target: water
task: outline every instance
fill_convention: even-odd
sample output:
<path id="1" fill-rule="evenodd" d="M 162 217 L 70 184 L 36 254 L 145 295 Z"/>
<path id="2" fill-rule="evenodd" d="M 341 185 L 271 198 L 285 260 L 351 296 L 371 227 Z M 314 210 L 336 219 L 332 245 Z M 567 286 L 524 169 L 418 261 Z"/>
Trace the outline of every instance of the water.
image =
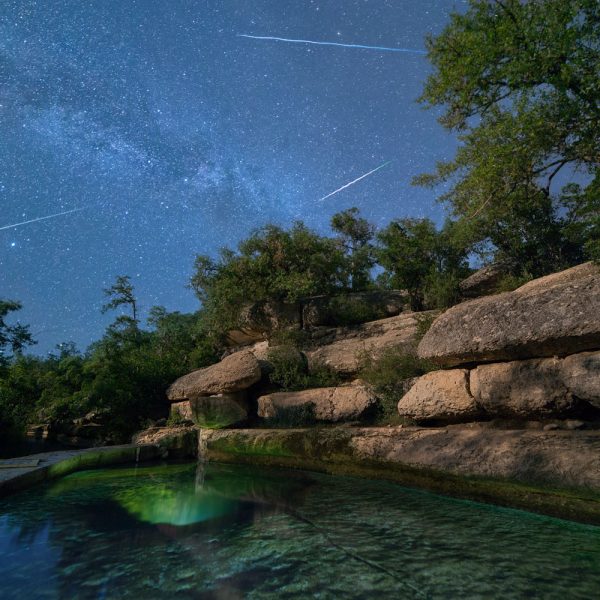
<path id="1" fill-rule="evenodd" d="M 248 598 L 501 598 L 588 599 L 600 597 L 600 529 L 522 512 L 441 497 L 388 483 L 296 472 L 211 464 L 206 467 L 189 464 L 95 470 L 77 473 L 0 502 L 0 597 L 4 599 L 41 598 L 229 599 Z"/>

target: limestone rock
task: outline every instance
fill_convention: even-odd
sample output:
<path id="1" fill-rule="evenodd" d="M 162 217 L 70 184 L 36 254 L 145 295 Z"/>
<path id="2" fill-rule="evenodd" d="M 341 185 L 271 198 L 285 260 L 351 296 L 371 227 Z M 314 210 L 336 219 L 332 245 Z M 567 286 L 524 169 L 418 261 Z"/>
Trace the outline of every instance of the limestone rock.
<path id="1" fill-rule="evenodd" d="M 192 413 L 191 409 L 190 402 L 186 400 L 187 401 L 176 402 L 172 403 L 170 409 L 170 416 L 172 417 L 179 418 L 184 420 L 191 421 L 192 419 Z"/>
<path id="2" fill-rule="evenodd" d="M 562 361 L 561 370 L 561 378 L 564 384 L 574 396 L 587 402 L 600 409 L 600 352 L 588 352 L 586 353 L 580 353 L 568 356 Z"/>
<path id="3" fill-rule="evenodd" d="M 562 381 L 561 374 L 561 360 L 556 358 L 537 359 L 482 365 L 471 371 L 470 383 L 471 391 L 477 403 L 491 416 L 513 416 L 526 418 L 563 415 L 568 413 L 576 404 L 573 396 Z"/>
<path id="4" fill-rule="evenodd" d="M 420 421 L 459 422 L 473 420 L 480 412 L 476 403 L 469 391 L 469 372 L 463 368 L 443 371 L 433 371 L 418 378 L 409 390 L 400 400 L 398 404 L 398 411 L 401 416 Z"/>
<path id="5" fill-rule="evenodd" d="M 244 390 L 261 379 L 261 371 L 259 363 L 253 354 L 247 350 L 243 350 L 230 355 L 217 364 L 191 372 L 175 381 L 170 387 L 167 392 L 168 399 L 172 402 L 195 399 L 199 397 L 220 394 L 226 394 Z"/>
<path id="6" fill-rule="evenodd" d="M 444 366 L 455 366 L 460 364 L 544 357 L 600 349 L 600 269 L 591 263 L 586 263 L 571 269 L 532 281 L 514 291 L 481 298 L 465 302 L 453 307 L 438 317 L 420 342 L 418 349 L 419 356 Z"/>
<path id="7" fill-rule="evenodd" d="M 473 273 L 467 278 L 460 282 L 459 287 L 461 294 L 466 298 L 474 298 L 494 293 L 496 287 L 502 278 L 508 271 L 508 265 L 504 263 L 495 263 L 481 268 Z"/>
<path id="8" fill-rule="evenodd" d="M 233 345 L 240 345 L 263 340 L 269 337 L 273 332 L 283 330 L 296 330 L 301 328 L 301 306 L 297 303 L 288 303 L 271 300 L 261 300 L 245 307 L 241 310 L 239 318 L 239 327 L 235 330 L 228 332 L 229 341 Z"/>
<path id="9" fill-rule="evenodd" d="M 203 428 L 216 429 L 223 428 L 246 420 L 248 416 L 248 405 L 245 392 L 239 392 L 235 393 L 223 394 L 208 396 L 200 396 L 190 400 L 192 419 L 196 424 Z"/>
<path id="10" fill-rule="evenodd" d="M 302 302 L 302 321 L 304 329 L 320 326 L 331 326 L 357 324 L 395 316 L 404 311 L 407 303 L 407 298 L 404 292 L 396 290 L 374 290 L 376 291 L 359 292 L 336 296 L 317 296 L 308 298 Z"/>
<path id="11" fill-rule="evenodd" d="M 375 359 L 388 349 L 400 347 L 409 352 L 415 352 L 418 321 L 421 315 L 436 314 L 430 311 L 429 313 L 408 313 L 351 327 L 331 329 L 321 332 L 322 338 L 314 340 L 320 344 L 316 349 L 307 351 L 306 355 L 309 363 L 309 369 L 315 365 L 324 364 L 343 376 L 351 376 L 359 371 L 361 364 L 361 360 L 365 355 Z"/>
<path id="12" fill-rule="evenodd" d="M 263 418 L 274 418 L 286 420 L 292 413 L 304 416 L 308 422 L 311 420 L 333 422 L 357 420 L 376 404 L 376 398 L 366 386 L 348 386 L 312 389 L 295 392 L 280 392 L 266 395 L 258 398 L 258 415 Z"/>
<path id="13" fill-rule="evenodd" d="M 158 446 L 167 452 L 168 457 L 173 458 L 183 458 L 194 457 L 197 455 L 198 437 L 198 430 L 193 426 L 185 426 L 181 425 L 172 427 L 152 427 L 143 431 L 139 432 L 133 436 L 132 442 L 137 445 L 144 445 L 149 444 Z"/>

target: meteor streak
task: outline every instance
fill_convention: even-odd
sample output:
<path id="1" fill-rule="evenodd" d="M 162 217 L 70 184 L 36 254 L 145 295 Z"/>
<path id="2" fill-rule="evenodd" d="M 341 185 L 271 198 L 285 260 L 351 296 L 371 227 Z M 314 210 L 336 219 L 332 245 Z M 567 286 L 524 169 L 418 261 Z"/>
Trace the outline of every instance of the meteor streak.
<path id="1" fill-rule="evenodd" d="M 25 221 L 0 227 L 0 231 L 32 223 L 44 220 L 49 219 L 68 214 L 84 210 L 84 208 L 77 208 L 66 211 L 45 216 Z"/>
<path id="2" fill-rule="evenodd" d="M 336 42 L 319 41 L 296 39 L 292 39 L 269 36 L 257 36 L 245 34 L 238 34 L 238 37 L 241 37 L 250 39 L 275 41 L 291 43 L 341 47 L 394 52 L 398 52 L 424 55 L 428 53 L 423 50 L 410 49 L 406 48 L 376 46 L 357 44 L 347 44 Z"/>
<path id="3" fill-rule="evenodd" d="M 353 180 L 337 189 L 325 196 L 319 199 L 318 201 L 322 201 L 332 196 L 349 187 L 379 170 L 383 168 L 393 161 L 387 161 L 387 162 L 368 172 Z"/>

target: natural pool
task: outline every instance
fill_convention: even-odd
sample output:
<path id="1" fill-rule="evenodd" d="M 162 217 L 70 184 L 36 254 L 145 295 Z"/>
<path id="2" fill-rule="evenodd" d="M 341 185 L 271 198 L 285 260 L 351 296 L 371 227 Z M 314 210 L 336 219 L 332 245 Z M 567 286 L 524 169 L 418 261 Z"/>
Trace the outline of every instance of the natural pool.
<path id="1" fill-rule="evenodd" d="M 84 471 L 0 501 L 0 598 L 216 598 L 470 598 L 596 598 L 600 596 L 600 529 L 522 512 L 437 496 L 388 483 L 299 472 L 213 464 L 179 464 Z"/>

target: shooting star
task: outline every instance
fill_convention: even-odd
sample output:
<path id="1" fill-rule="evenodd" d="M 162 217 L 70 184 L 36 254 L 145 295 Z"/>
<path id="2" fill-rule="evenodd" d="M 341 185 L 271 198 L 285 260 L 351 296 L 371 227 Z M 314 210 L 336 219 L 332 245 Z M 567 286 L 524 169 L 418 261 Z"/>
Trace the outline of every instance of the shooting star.
<path id="1" fill-rule="evenodd" d="M 413 49 L 393 47 L 374 46 L 358 44 L 348 44 L 336 42 L 318 41 L 298 39 L 292 39 L 269 36 L 257 36 L 245 34 L 238 34 L 238 37 L 259 40 L 265 40 L 292 43 L 301 44 L 305 44 L 351 48 L 393 52 L 409 53 L 422 55 L 426 55 L 427 51 Z"/>
<path id="2" fill-rule="evenodd" d="M 388 165 L 393 161 L 387 161 L 387 162 L 351 181 L 323 197 L 318 200 L 319 202 L 324 200 L 332 196 L 353 185 L 359 181 L 365 178 Z"/>
<path id="3" fill-rule="evenodd" d="M 45 216 L 25 221 L 0 227 L 0 231 L 32 223 L 44 220 L 49 219 L 68 214 L 84 210 L 86 208 L 77 208 L 66 211 Z"/>

